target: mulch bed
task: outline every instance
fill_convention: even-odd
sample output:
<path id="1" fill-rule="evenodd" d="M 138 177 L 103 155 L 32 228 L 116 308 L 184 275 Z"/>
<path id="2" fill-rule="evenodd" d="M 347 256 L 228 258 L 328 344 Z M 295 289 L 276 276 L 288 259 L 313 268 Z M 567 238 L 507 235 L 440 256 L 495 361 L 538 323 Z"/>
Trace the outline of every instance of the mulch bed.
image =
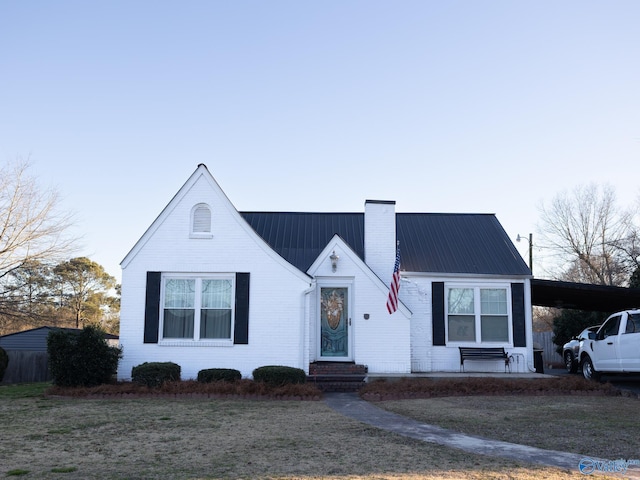
<path id="1" fill-rule="evenodd" d="M 608 383 L 591 382 L 577 377 L 556 377 L 545 379 L 507 379 L 486 377 L 482 378 L 403 378 L 395 381 L 377 380 L 367 384 L 359 390 L 359 395 L 365 400 L 374 402 L 379 401 L 453 396 L 502 395 L 527 395 L 532 396 L 561 395 L 620 396 L 638 397 L 634 394 L 620 390 Z M 44 394 L 49 398 L 118 399 L 153 398 L 178 399 L 225 399 L 317 401 L 322 399 L 323 393 L 313 384 L 295 384 L 276 387 L 246 379 L 233 382 L 219 382 L 203 383 L 192 380 L 164 383 L 161 387 L 153 388 L 131 382 L 120 382 L 92 387 L 68 387 L 52 386 Z"/>
<path id="2" fill-rule="evenodd" d="M 527 395 L 532 396 L 555 395 L 631 396 L 630 392 L 624 392 L 607 383 L 590 382 L 581 377 L 557 377 L 546 379 L 507 379 L 487 377 L 483 378 L 468 378 L 462 379 L 440 378 L 402 379 L 395 381 L 380 380 L 368 384 L 360 390 L 360 396 L 367 401 L 379 401 L 454 396 L 487 395 Z"/>
<path id="3" fill-rule="evenodd" d="M 203 383 L 191 380 L 172 382 L 166 382 L 159 387 L 153 388 L 131 382 L 120 382 L 92 387 L 69 387 L 53 386 L 44 393 L 49 398 L 118 399 L 154 398 L 179 399 L 187 398 L 200 399 L 222 399 L 283 400 L 320 400 L 323 394 L 315 386 L 308 384 L 294 384 L 282 386 L 272 386 L 244 379 L 234 382 L 226 382 L 222 381 L 207 383 Z"/>

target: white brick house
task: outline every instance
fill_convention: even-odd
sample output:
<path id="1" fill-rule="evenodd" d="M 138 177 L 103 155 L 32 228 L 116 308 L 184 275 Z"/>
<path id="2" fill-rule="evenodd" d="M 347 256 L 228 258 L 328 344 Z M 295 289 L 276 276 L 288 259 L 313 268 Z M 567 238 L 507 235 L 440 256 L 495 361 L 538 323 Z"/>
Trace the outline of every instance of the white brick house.
<path id="1" fill-rule="evenodd" d="M 248 378 L 257 366 L 285 365 L 308 370 L 311 363 L 325 361 L 364 364 L 370 373 L 401 373 L 460 370 L 459 346 L 503 346 L 514 358 L 512 369 L 524 372 L 533 370 L 530 281 L 532 275 L 493 214 L 396 214 L 394 201 L 366 201 L 364 213 L 319 213 L 237 212 L 204 164 L 199 166 L 123 260 L 120 340 L 125 352 L 117 374 L 121 380 L 130 378 L 132 366 L 149 361 L 173 361 L 182 367 L 182 378 L 195 378 L 199 370 L 207 368 L 235 368 Z M 399 310 L 389 315 L 386 305 L 398 241 L 402 255 Z M 504 371 L 504 364 L 493 361 L 465 362 L 465 370 Z"/>

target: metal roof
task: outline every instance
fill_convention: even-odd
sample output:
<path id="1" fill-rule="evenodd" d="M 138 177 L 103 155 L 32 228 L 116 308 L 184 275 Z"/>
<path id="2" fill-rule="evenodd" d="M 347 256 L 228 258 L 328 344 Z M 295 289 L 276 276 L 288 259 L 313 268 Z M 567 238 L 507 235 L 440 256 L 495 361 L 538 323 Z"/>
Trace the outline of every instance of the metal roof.
<path id="1" fill-rule="evenodd" d="M 414 272 L 495 275 L 531 275 L 530 271 L 494 214 L 396 213 L 396 233 L 401 252 L 401 270 Z M 278 254 L 305 273 L 334 235 L 339 235 L 360 258 L 364 260 L 364 213 L 305 213 L 283 212 L 239 212 L 249 224 Z"/>
<path id="2" fill-rule="evenodd" d="M 612 286 L 587 284 L 539 279 L 532 279 L 531 283 L 532 297 L 532 305 L 574 309 L 586 311 L 595 311 L 608 313 L 640 307 L 640 288 L 627 288 Z"/>

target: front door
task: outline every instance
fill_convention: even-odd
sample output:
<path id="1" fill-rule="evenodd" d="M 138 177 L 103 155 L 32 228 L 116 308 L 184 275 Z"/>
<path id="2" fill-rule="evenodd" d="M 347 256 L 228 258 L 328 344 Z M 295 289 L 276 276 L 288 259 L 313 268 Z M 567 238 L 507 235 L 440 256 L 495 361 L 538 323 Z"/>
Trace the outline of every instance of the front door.
<path id="1" fill-rule="evenodd" d="M 621 367 L 622 371 L 640 372 L 640 356 L 638 353 L 638 346 L 640 343 L 640 314 L 634 313 L 636 314 L 627 314 L 626 328 L 619 338 L 619 352 Z"/>
<path id="2" fill-rule="evenodd" d="M 350 343 L 351 332 L 350 331 L 351 323 L 349 299 L 349 288 L 345 286 L 340 287 L 320 287 L 320 359 L 327 361 L 348 361 L 352 359 Z"/>
<path id="3" fill-rule="evenodd" d="M 596 339 L 593 343 L 592 347 L 595 355 L 598 360 L 597 364 L 597 368 L 608 371 L 619 371 L 620 367 L 618 351 L 619 332 L 619 328 L 621 320 L 621 315 L 617 315 L 609 318 L 599 330 Z"/>

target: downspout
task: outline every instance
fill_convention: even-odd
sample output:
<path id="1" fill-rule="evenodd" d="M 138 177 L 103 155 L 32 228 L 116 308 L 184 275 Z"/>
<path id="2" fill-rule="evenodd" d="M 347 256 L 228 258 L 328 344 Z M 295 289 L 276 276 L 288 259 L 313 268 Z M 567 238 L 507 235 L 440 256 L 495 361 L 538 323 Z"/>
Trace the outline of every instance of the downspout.
<path id="1" fill-rule="evenodd" d="M 531 355 L 527 355 L 527 367 L 530 373 L 537 373 L 536 369 L 535 368 L 535 353 L 533 347 L 533 342 L 531 345 Z"/>
<path id="2" fill-rule="evenodd" d="M 301 322 L 301 332 L 303 333 L 301 341 L 302 343 L 299 348 L 300 356 L 299 360 L 302 369 L 308 374 L 309 366 L 309 356 L 310 321 L 310 308 L 307 308 L 307 302 L 308 296 L 316 290 L 316 281 L 314 278 L 311 282 L 309 287 L 301 293 L 301 312 L 300 316 Z M 306 353 L 306 359 L 305 360 L 305 352 Z"/>

